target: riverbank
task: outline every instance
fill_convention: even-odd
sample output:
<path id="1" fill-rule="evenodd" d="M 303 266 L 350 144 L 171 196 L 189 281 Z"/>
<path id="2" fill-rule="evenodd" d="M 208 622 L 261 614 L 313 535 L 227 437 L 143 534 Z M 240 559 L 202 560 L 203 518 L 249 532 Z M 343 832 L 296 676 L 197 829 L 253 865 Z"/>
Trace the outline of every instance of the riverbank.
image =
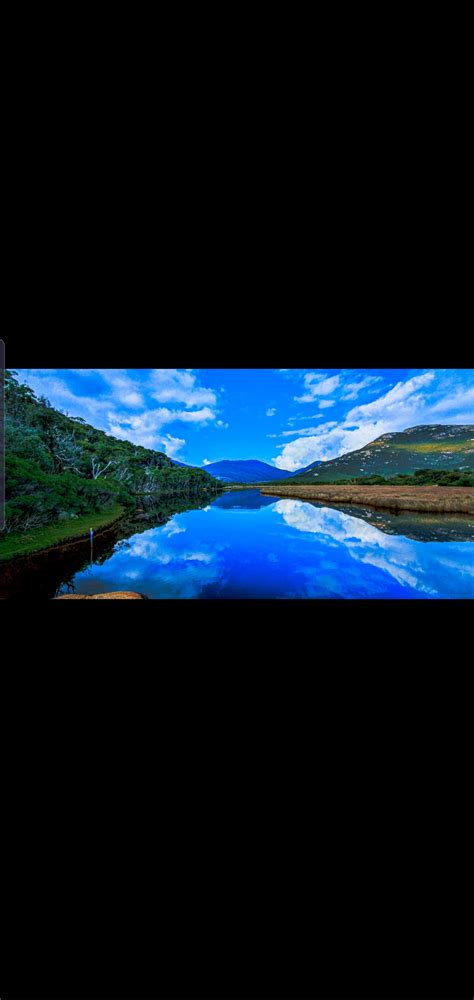
<path id="1" fill-rule="evenodd" d="M 136 523 L 152 521 L 154 513 L 158 508 L 165 520 L 177 513 L 206 505 L 222 492 L 219 490 L 197 496 L 187 497 L 185 495 L 162 491 L 156 494 L 136 495 L 135 506 L 116 504 L 104 511 L 94 514 L 89 514 L 59 522 L 36 529 L 8 534 L 0 533 L 0 566 L 15 560 L 35 556 L 89 540 L 90 529 L 94 530 L 94 539 L 98 539 L 124 519 L 133 518 Z"/>
<path id="2" fill-rule="evenodd" d="M 445 513 L 474 514 L 474 489 L 461 487 L 447 487 L 427 486 L 423 487 L 407 486 L 351 486 L 280 485 L 260 487 L 262 495 L 286 498 L 291 498 L 309 501 L 314 500 L 331 505 L 361 505 L 393 511 L 418 511 L 428 513 Z"/>
<path id="3" fill-rule="evenodd" d="M 239 492 L 245 490 L 263 490 L 264 486 L 265 488 L 269 487 L 269 483 L 257 483 L 229 484 L 225 483 L 227 484 L 223 484 L 221 492 L 230 492 L 235 491 Z"/>
<path id="4" fill-rule="evenodd" d="M 97 535 L 103 530 L 108 529 L 123 518 L 127 511 L 123 505 L 115 505 L 106 511 L 85 515 L 72 519 L 29 531 L 0 535 L 0 564 L 5 561 L 26 556 L 70 542 L 88 538 L 91 528 Z"/>

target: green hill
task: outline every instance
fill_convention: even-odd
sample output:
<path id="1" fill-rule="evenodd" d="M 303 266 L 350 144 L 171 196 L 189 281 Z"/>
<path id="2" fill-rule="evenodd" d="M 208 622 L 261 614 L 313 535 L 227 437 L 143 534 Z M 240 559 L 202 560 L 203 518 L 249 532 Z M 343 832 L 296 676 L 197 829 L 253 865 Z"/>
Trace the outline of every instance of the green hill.
<path id="1" fill-rule="evenodd" d="M 171 496 L 195 497 L 221 488 L 216 480 L 204 470 L 175 465 L 165 454 L 117 439 L 89 425 L 83 420 L 60 413 L 43 397 L 38 398 L 28 386 L 19 383 L 14 372 L 6 371 L 5 376 L 5 445 L 6 533 L 33 531 L 62 522 L 72 523 L 90 513 L 101 514 L 116 511 L 117 507 L 133 506 L 143 497 L 157 498 Z"/>
<path id="2" fill-rule="evenodd" d="M 298 473 L 289 480 L 287 484 L 302 483 L 308 484 L 340 482 L 344 479 L 363 479 L 374 476 L 390 477 L 411 474 L 423 469 L 452 471 L 457 470 L 469 473 L 474 472 L 474 424 L 468 425 L 423 425 L 410 428 L 402 432 L 386 434 L 362 448 L 344 455 L 334 460 L 314 464 L 303 473 Z"/>

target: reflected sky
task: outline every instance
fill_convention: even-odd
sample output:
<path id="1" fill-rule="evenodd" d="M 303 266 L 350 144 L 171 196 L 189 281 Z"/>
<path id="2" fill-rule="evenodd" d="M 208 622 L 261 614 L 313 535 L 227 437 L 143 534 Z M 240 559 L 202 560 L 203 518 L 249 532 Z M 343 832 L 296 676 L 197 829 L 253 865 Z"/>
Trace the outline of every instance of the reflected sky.
<path id="1" fill-rule="evenodd" d="M 371 524 L 346 512 L 293 499 L 270 500 L 254 490 L 224 495 L 206 508 L 177 514 L 165 525 L 147 530 L 118 543 L 109 559 L 101 565 L 94 565 L 74 578 L 74 585 L 78 593 L 95 593 L 116 590 L 135 590 L 151 598 L 213 599 L 262 598 L 402 598 L 425 599 L 474 597 L 474 548 L 471 541 L 416 541 L 402 535 L 388 534 Z"/>

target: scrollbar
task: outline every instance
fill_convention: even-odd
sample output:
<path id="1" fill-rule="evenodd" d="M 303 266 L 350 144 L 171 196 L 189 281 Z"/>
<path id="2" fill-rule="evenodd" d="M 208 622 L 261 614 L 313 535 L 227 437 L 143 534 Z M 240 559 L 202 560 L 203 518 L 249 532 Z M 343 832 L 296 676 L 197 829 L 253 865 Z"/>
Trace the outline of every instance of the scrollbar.
<path id="1" fill-rule="evenodd" d="M 5 347 L 4 342 L 0 339 L 0 531 L 3 531 L 5 527 Z"/>

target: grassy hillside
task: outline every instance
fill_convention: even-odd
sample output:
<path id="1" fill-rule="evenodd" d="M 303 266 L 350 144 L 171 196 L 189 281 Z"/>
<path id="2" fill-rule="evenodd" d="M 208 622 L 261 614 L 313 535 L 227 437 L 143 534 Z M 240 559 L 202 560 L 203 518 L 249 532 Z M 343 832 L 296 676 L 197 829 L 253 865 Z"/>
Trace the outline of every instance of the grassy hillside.
<path id="1" fill-rule="evenodd" d="M 164 454 L 117 439 L 85 423 L 82 419 L 58 413 L 44 397 L 38 398 L 29 387 L 18 382 L 14 372 L 7 372 L 5 382 L 5 430 L 6 446 L 5 469 L 6 504 L 6 531 L 0 537 L 0 547 L 8 534 L 35 530 L 63 522 L 69 524 L 90 514 L 106 515 L 119 505 L 123 507 L 133 506 L 139 496 L 194 496 L 220 488 L 215 479 L 203 470 L 177 466 Z"/>
<path id="2" fill-rule="evenodd" d="M 316 463 L 303 473 L 297 473 L 288 483 L 340 483 L 357 479 L 363 482 L 368 478 L 376 476 L 391 478 L 402 475 L 411 475 L 419 471 L 457 471 L 461 474 L 474 474 L 474 429 L 474 425 L 428 425 L 411 428 L 403 432 L 386 434 L 364 447 L 331 461 Z"/>

